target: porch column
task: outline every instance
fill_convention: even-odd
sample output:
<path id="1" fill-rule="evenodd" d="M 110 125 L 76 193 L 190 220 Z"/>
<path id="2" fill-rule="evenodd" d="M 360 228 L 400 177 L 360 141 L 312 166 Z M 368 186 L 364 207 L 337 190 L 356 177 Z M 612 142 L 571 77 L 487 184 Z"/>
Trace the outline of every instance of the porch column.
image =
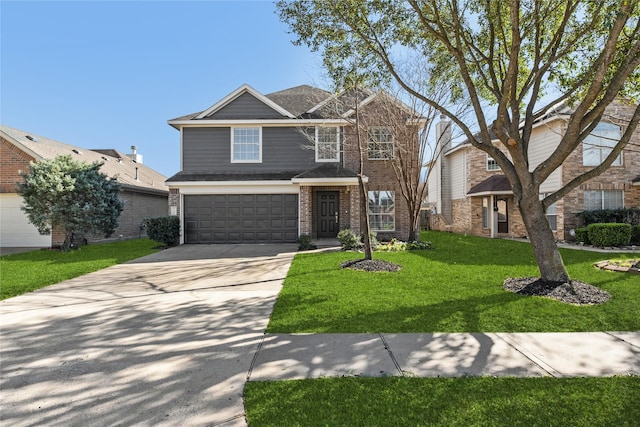
<path id="1" fill-rule="evenodd" d="M 496 196 L 492 195 L 490 198 L 490 214 L 491 234 L 491 238 L 495 238 L 498 237 L 498 216 L 496 210 L 497 203 Z"/>

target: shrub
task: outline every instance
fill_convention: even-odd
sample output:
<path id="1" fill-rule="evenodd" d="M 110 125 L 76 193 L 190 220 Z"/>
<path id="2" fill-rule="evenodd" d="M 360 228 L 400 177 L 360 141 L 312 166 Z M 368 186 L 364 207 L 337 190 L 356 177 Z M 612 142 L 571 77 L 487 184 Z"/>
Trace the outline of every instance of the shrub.
<path id="1" fill-rule="evenodd" d="M 600 246 L 619 246 L 628 245 L 631 239 L 631 225 L 627 224 L 613 223 L 600 223 L 596 224 L 591 224 L 587 227 L 589 239 L 592 244 Z"/>
<path id="2" fill-rule="evenodd" d="M 588 231 L 586 227 L 582 227 L 584 228 L 579 228 L 575 230 L 575 237 L 576 241 L 581 242 L 585 244 L 589 244 L 591 243 L 589 239 Z"/>
<path id="3" fill-rule="evenodd" d="M 379 243 L 376 249 L 377 251 L 386 252 L 390 252 L 418 250 L 424 250 L 432 248 L 432 242 L 423 242 L 419 241 L 405 242 L 393 238 L 392 240 L 386 243 Z"/>
<path id="4" fill-rule="evenodd" d="M 363 244 L 361 236 L 350 229 L 346 228 L 339 231 L 337 236 L 338 240 L 339 240 L 343 250 L 350 250 L 357 249 L 361 248 Z"/>
<path id="5" fill-rule="evenodd" d="M 640 225 L 633 225 L 631 231 L 631 242 L 629 243 L 636 245 L 640 245 Z"/>
<path id="6" fill-rule="evenodd" d="M 640 225 L 640 209 L 634 208 L 626 208 L 624 209 L 609 209 L 585 211 L 577 213 L 576 216 L 585 227 L 594 223 L 625 223 L 633 225 Z"/>
<path id="7" fill-rule="evenodd" d="M 180 219 L 176 216 L 168 216 L 164 217 L 146 218 L 144 222 L 147 232 L 148 237 L 153 240 L 164 244 L 167 246 L 174 246 L 178 244 L 180 233 Z"/>
<path id="8" fill-rule="evenodd" d="M 318 247 L 310 242 L 313 240 L 311 236 L 307 234 L 304 234 L 299 236 L 298 240 L 299 246 L 298 245 L 298 250 L 302 251 L 315 249 Z"/>

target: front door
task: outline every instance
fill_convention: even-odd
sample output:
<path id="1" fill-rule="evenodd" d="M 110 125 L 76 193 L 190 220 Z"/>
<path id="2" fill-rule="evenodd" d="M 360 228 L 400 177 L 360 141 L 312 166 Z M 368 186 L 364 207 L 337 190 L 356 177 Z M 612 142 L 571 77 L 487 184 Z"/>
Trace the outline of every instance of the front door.
<path id="1" fill-rule="evenodd" d="M 317 193 L 317 213 L 318 217 L 317 226 L 317 238 L 328 237 L 336 237 L 338 233 L 339 207 L 339 192 L 335 191 L 322 191 Z"/>
<path id="2" fill-rule="evenodd" d="M 508 202 L 506 198 L 501 199 L 497 199 L 496 204 L 497 210 L 496 208 L 498 227 L 498 233 L 509 233 L 508 212 Z"/>

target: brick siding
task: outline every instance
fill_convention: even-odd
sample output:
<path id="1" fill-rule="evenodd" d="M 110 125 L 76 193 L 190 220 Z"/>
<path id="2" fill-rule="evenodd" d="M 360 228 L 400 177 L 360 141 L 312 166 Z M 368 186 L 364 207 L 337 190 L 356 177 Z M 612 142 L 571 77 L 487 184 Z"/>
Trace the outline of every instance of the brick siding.
<path id="1" fill-rule="evenodd" d="M 10 143 L 5 139 L 0 136 L 0 159 L 2 159 L 2 167 L 0 173 L 0 193 L 16 193 L 16 182 L 23 182 L 20 172 L 28 173 L 30 168 L 30 162 L 36 160 L 14 145 Z"/>

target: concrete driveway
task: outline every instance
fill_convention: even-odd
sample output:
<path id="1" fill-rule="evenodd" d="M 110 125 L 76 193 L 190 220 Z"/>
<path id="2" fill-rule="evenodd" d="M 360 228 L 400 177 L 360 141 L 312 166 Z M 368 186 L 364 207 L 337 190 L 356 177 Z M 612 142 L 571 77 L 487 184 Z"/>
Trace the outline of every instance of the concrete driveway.
<path id="1" fill-rule="evenodd" d="M 60 426 L 169 425 L 174 426 L 245 425 L 242 393 L 251 363 L 266 326 L 275 301 L 296 249 L 296 245 L 185 245 L 51 286 L 28 294 L 0 302 L 1 377 L 0 384 L 0 424 L 15 426 Z"/>

